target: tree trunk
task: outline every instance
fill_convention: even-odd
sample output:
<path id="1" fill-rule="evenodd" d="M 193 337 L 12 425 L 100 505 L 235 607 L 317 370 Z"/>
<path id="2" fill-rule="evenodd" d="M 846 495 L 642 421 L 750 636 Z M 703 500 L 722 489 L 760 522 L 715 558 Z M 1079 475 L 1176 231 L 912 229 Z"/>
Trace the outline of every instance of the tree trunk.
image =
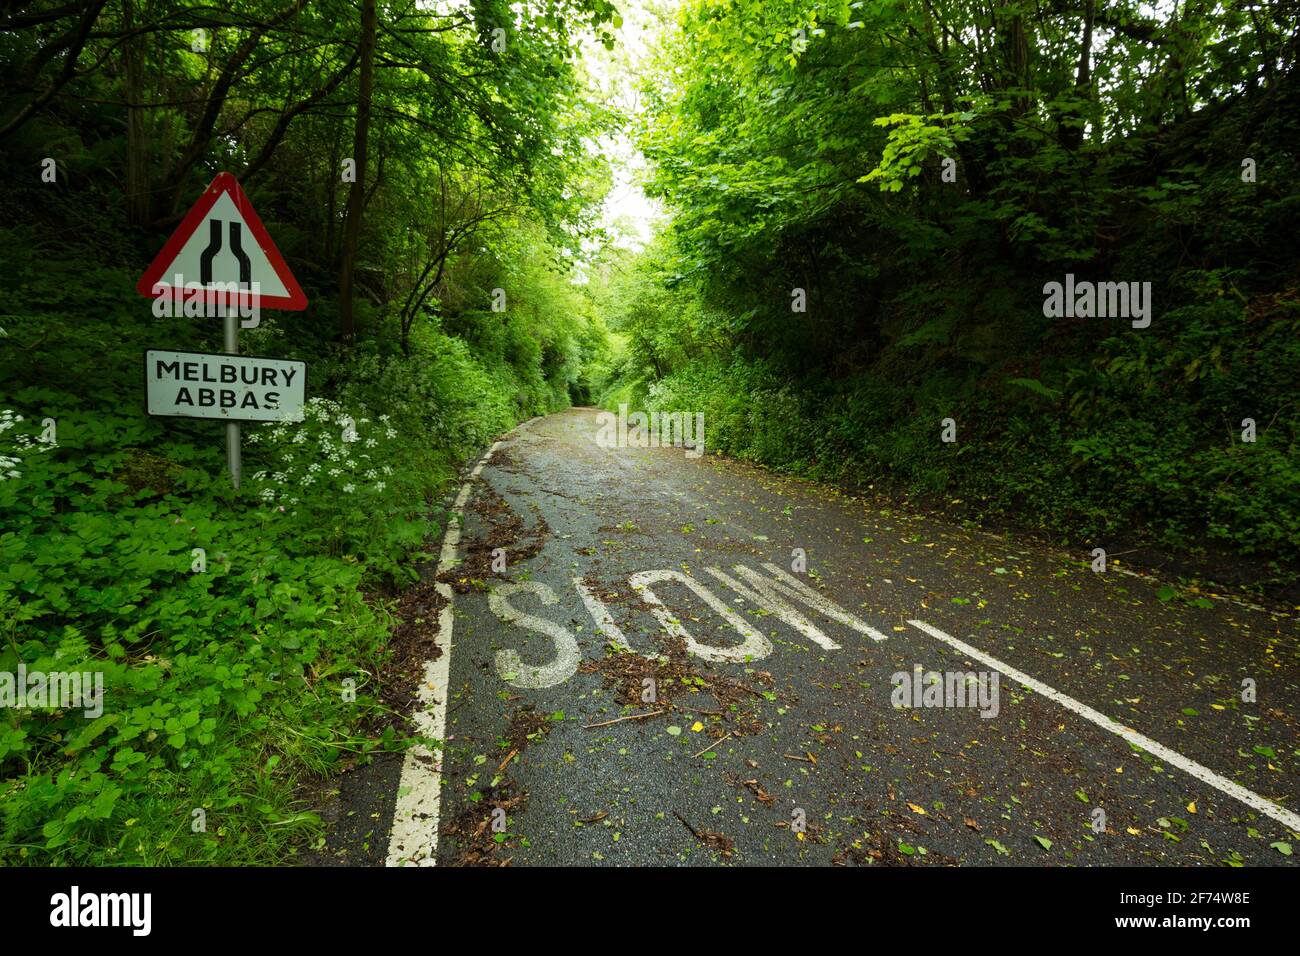
<path id="1" fill-rule="evenodd" d="M 326 171 L 327 197 L 326 205 L 328 214 L 324 242 L 324 253 L 322 261 L 333 267 L 338 267 L 339 263 L 335 256 L 335 246 L 337 214 L 337 188 L 340 172 L 339 136 L 336 127 L 332 131 L 329 163 Z"/>
<path id="2" fill-rule="evenodd" d="M 1095 9 L 1094 0 L 1087 0 L 1085 5 L 1083 29 L 1078 60 L 1074 93 L 1079 102 L 1063 111 L 1059 119 L 1058 141 L 1065 149 L 1074 150 L 1080 147 L 1083 141 L 1083 126 L 1087 115 L 1091 115 L 1092 111 L 1086 108 L 1091 104 L 1091 51 Z M 1094 129 L 1094 136 L 1100 132 Z"/>
<path id="3" fill-rule="evenodd" d="M 132 37 L 125 42 L 123 57 L 127 111 L 127 147 L 125 189 L 129 221 L 136 226 L 146 225 L 152 220 L 148 162 L 149 157 L 145 110 L 142 106 L 145 37 Z M 130 34 L 134 27 L 135 0 L 123 0 L 123 26 L 126 33 Z"/>
<path id="4" fill-rule="evenodd" d="M 376 0 L 363 0 L 360 45 L 361 58 L 359 82 L 359 95 L 354 138 L 355 177 L 349 188 L 340 277 L 340 335 L 348 343 L 355 338 L 355 319 L 353 306 L 355 261 L 365 198 L 364 189 L 373 82 L 376 23 Z"/>

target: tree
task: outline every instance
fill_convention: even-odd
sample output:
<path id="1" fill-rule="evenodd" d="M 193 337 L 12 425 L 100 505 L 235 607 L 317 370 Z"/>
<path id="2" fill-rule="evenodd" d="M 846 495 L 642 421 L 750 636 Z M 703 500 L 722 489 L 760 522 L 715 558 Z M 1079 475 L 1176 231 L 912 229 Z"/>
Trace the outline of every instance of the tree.
<path id="1" fill-rule="evenodd" d="M 361 16 L 360 62 L 360 86 L 354 135 L 353 158 L 355 164 L 354 177 L 349 188 L 340 272 L 340 332 L 345 341 L 351 341 L 355 336 L 355 323 L 353 307 L 353 284 L 365 195 L 365 180 L 369 142 L 370 118 L 374 78 L 374 61 L 376 22 L 376 0 L 363 0 Z"/>

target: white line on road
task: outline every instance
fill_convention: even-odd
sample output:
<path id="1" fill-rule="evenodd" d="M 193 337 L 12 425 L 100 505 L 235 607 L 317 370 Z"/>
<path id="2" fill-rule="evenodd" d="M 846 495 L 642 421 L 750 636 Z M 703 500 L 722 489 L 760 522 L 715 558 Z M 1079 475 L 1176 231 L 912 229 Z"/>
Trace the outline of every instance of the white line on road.
<path id="1" fill-rule="evenodd" d="M 641 571 L 629 577 L 629 585 L 639 593 L 667 634 L 683 638 L 687 652 L 711 662 L 746 662 L 763 659 L 771 653 L 773 646 L 769 639 L 751 625 L 699 581 L 675 569 Z M 684 585 L 730 624 L 745 639 L 741 645 L 719 647 L 703 644 L 695 640 L 655 593 L 650 589 L 650 585 L 666 581 L 675 581 Z"/>
<path id="2" fill-rule="evenodd" d="M 1272 610 L 1230 594 L 1213 594 L 1211 599 L 1229 602 L 1254 611 L 1277 616 L 1280 612 L 1276 609 Z M 1116 568 L 1112 566 L 1110 570 L 1141 580 L 1153 585 L 1164 584 L 1162 580 L 1151 574 L 1123 568 Z M 1284 614 L 1280 616 L 1290 616 Z"/>
<path id="3" fill-rule="evenodd" d="M 1300 833 L 1300 814 L 1290 811 L 1222 776 L 1204 766 L 1112 719 L 1075 699 L 1056 690 L 1024 673 L 920 620 L 908 620 L 909 624 L 1034 691 L 1158 758 L 1286 826 L 1289 830 Z"/>
<path id="4" fill-rule="evenodd" d="M 433 866 L 436 862 L 440 815 L 442 748 L 433 753 L 425 746 L 415 746 L 406 751 L 399 784 L 386 864 L 390 866 L 418 865 Z M 454 593 L 449 585 L 435 581 L 435 590 L 445 601 L 439 613 L 434 641 L 441 653 L 436 660 L 426 662 L 412 717 L 416 733 L 442 742 L 445 736 L 452 645 Z M 498 440 L 478 462 L 460 489 L 449 516 L 436 571 L 438 577 L 455 567 L 464 509 L 472 492 L 472 483 L 478 478 L 484 466 L 502 444 Z"/>
<path id="5" fill-rule="evenodd" d="M 600 634 L 613 645 L 631 653 L 632 648 L 603 602 L 593 593 L 580 576 L 573 576 L 573 583 L 590 615 L 595 623 Z"/>

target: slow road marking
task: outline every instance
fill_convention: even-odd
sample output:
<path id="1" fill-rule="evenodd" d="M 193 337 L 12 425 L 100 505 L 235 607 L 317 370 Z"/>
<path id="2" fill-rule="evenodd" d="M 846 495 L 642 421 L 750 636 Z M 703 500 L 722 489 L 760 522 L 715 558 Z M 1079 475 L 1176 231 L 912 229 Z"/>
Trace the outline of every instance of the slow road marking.
<path id="1" fill-rule="evenodd" d="M 737 663 L 761 659 L 773 652 L 772 642 L 699 580 L 673 569 L 633 573 L 628 581 L 666 633 L 682 638 L 691 654 L 716 663 Z M 914 619 L 907 621 L 913 627 L 1206 784 L 1300 834 L 1300 816 L 988 654 L 923 621 Z M 842 649 L 796 606 L 803 606 L 876 642 L 887 636 L 775 564 L 762 563 L 768 577 L 740 564 L 732 567 L 730 574 L 712 566 L 703 570 L 745 601 L 775 616 L 812 643 L 830 652 Z M 404 759 L 387 859 L 389 865 L 435 865 L 438 846 L 443 750 L 413 747 Z M 544 607 L 560 603 L 552 588 L 539 582 L 512 582 L 494 589 L 488 596 L 489 609 L 503 622 L 551 637 L 555 651 L 549 664 L 529 665 L 512 649 L 497 653 L 496 672 L 508 683 L 521 688 L 545 688 L 565 682 L 575 673 L 581 656 L 576 638 L 566 627 L 520 610 L 509 599 L 529 596 Z M 436 625 L 435 644 L 443 651 L 436 661 L 427 662 L 413 718 L 417 733 L 441 741 L 445 739 L 452 643 L 454 591 L 439 581 L 434 587 L 445 600 Z M 682 585 L 733 627 L 743 642 L 722 648 L 696 641 L 650 586 L 668 583 Z M 436 571 L 439 577 L 455 566 L 464 512 L 475 481 L 502 442 L 496 442 L 478 462 L 455 498 Z M 602 637 L 628 651 L 631 647 L 601 598 L 578 575 L 570 579 Z"/>

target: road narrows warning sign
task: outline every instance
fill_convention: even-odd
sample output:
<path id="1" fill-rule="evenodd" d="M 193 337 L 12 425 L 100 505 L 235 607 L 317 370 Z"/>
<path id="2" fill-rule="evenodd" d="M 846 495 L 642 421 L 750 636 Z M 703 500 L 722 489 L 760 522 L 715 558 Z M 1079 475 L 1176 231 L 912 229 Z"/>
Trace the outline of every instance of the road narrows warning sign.
<path id="1" fill-rule="evenodd" d="M 306 392 L 306 362 L 250 356 L 156 350 L 145 352 L 145 372 L 148 413 L 155 416 L 212 418 L 230 421 L 302 421 L 304 416 Z"/>
<path id="2" fill-rule="evenodd" d="M 234 307 L 247 302 L 250 290 L 255 290 L 256 304 L 261 309 L 303 310 L 308 301 L 244 192 L 231 173 L 219 173 L 205 191 L 138 281 L 136 290 L 145 296 L 183 302 L 197 301 Z"/>

